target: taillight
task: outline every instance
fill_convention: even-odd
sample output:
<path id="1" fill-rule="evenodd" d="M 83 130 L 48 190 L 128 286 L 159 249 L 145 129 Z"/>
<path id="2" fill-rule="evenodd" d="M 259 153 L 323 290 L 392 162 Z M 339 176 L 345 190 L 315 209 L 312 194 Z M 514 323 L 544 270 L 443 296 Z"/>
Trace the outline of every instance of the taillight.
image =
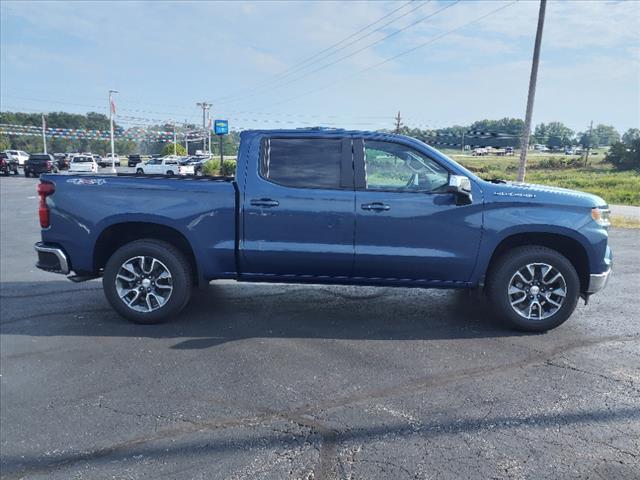
<path id="1" fill-rule="evenodd" d="M 47 161 L 47 165 L 48 169 L 51 169 L 52 167 L 52 163 L 51 161 Z"/>
<path id="2" fill-rule="evenodd" d="M 55 185 L 50 182 L 42 182 L 37 185 L 37 190 L 39 197 L 39 207 L 38 211 L 41 228 L 47 228 L 50 226 L 50 222 L 49 209 L 46 202 L 46 197 L 54 193 L 55 191 Z"/>

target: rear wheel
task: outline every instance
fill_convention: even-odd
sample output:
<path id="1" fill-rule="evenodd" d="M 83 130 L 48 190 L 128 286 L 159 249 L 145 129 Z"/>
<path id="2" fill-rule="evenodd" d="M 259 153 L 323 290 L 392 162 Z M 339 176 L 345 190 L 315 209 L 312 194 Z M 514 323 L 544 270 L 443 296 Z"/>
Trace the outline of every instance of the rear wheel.
<path id="1" fill-rule="evenodd" d="M 575 269 L 569 260 L 557 251 L 541 246 L 526 246 L 513 249 L 498 259 L 490 272 L 487 284 L 487 293 L 496 312 L 511 326 L 519 330 L 541 332 L 555 328 L 568 319 L 576 307 L 580 291 L 580 281 Z"/>
<path id="2" fill-rule="evenodd" d="M 192 273 L 189 263 L 181 252 L 170 244 L 159 240 L 143 239 L 126 244 L 115 252 L 109 259 L 104 269 L 103 288 L 109 303 L 122 316 L 135 323 L 148 324 L 158 323 L 178 314 L 186 305 L 190 297 L 192 282 Z"/>
<path id="3" fill-rule="evenodd" d="M 171 170 L 170 170 L 166 172 L 166 175 L 174 175 L 174 172 Z"/>
<path id="4" fill-rule="evenodd" d="M 25 169 L 24 172 L 24 176 L 28 178 L 30 176 L 29 171 Z"/>
<path id="5" fill-rule="evenodd" d="M 138 168 L 137 170 L 136 168 L 136 174 L 144 174 L 144 172 L 142 168 Z"/>

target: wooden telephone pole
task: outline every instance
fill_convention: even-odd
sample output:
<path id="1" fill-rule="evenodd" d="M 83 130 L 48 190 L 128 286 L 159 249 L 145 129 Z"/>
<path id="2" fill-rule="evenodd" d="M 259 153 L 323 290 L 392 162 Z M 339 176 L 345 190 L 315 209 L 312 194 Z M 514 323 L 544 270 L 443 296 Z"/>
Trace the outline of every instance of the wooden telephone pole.
<path id="1" fill-rule="evenodd" d="M 522 139 L 521 143 L 520 160 L 517 181 L 524 182 L 526 171 L 527 156 L 529 144 L 531 127 L 531 120 L 535 94 L 541 44 L 546 6 L 546 0 L 541 0 L 540 5 L 538 22 L 534 48 L 533 59 L 529 85 L 528 96 L 525 119 Z"/>
<path id="2" fill-rule="evenodd" d="M 398 134 L 400 133 L 400 130 L 402 126 L 401 117 L 401 113 L 399 110 L 395 118 L 396 122 L 395 123 L 395 133 Z"/>

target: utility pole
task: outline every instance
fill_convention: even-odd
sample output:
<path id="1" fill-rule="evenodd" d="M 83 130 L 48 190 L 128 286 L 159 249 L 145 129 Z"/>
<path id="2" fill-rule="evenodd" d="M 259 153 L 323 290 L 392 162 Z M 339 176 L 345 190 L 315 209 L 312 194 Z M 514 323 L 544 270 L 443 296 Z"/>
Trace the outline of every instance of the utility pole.
<path id="1" fill-rule="evenodd" d="M 519 169 L 517 180 L 522 183 L 525 178 L 526 170 L 527 156 L 529 144 L 531 127 L 531 120 L 535 94 L 539 61 L 541 42 L 543 30 L 546 5 L 546 0 L 540 0 L 540 4 L 538 21 L 534 47 L 533 59 L 529 87 L 526 111 L 523 134 L 521 145 Z"/>
<path id="2" fill-rule="evenodd" d="M 396 124 L 395 129 L 395 133 L 398 134 L 400 133 L 400 129 L 402 125 L 401 120 L 401 113 L 399 110 L 398 113 L 396 117 L 395 116 Z"/>
<path id="3" fill-rule="evenodd" d="M 465 132 L 463 129 L 462 134 L 461 149 L 461 153 L 464 153 L 464 142 Z"/>
<path id="4" fill-rule="evenodd" d="M 176 125 L 174 120 L 173 125 L 173 138 L 174 152 L 174 156 L 177 156 L 177 148 L 176 129 Z"/>
<path id="5" fill-rule="evenodd" d="M 111 158 L 112 164 L 111 173 L 117 173 L 115 166 L 115 157 L 114 134 L 114 126 L 113 117 L 115 114 L 115 104 L 113 100 L 113 93 L 120 93 L 114 90 L 109 90 L 109 101 L 110 123 L 110 132 L 111 154 Z"/>
<path id="6" fill-rule="evenodd" d="M 203 115 L 202 117 L 203 121 L 202 125 L 203 137 L 203 151 L 207 152 L 207 140 L 206 123 L 207 113 L 208 109 L 213 105 L 206 102 L 199 102 L 198 101 L 197 106 L 201 107 L 203 111 Z"/>
<path id="7" fill-rule="evenodd" d="M 42 134 L 43 144 L 44 154 L 47 154 L 46 132 L 46 122 L 44 114 L 42 114 Z"/>
<path id="8" fill-rule="evenodd" d="M 591 120 L 589 129 L 588 142 L 586 150 L 585 159 L 585 167 L 587 166 L 590 152 L 591 145 L 593 137 L 592 133 L 593 131 L 593 120 Z"/>

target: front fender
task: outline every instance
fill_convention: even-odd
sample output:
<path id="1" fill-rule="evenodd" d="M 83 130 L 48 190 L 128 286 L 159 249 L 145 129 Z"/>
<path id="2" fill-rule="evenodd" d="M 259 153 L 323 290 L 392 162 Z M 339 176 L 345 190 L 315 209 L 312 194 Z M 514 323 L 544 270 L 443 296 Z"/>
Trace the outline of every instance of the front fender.
<path id="1" fill-rule="evenodd" d="M 471 280 L 472 284 L 478 284 L 485 276 L 493 254 L 501 243 L 514 235 L 531 234 L 550 234 L 562 236 L 571 239 L 584 248 L 589 261 L 589 267 L 592 272 L 599 270 L 598 251 L 606 247 L 606 230 L 589 228 L 593 221 L 586 215 L 584 207 L 555 206 L 532 204 L 524 205 L 520 203 L 516 205 L 507 206 L 498 204 L 490 204 L 485 210 L 485 228 L 479 251 L 478 263 Z"/>

